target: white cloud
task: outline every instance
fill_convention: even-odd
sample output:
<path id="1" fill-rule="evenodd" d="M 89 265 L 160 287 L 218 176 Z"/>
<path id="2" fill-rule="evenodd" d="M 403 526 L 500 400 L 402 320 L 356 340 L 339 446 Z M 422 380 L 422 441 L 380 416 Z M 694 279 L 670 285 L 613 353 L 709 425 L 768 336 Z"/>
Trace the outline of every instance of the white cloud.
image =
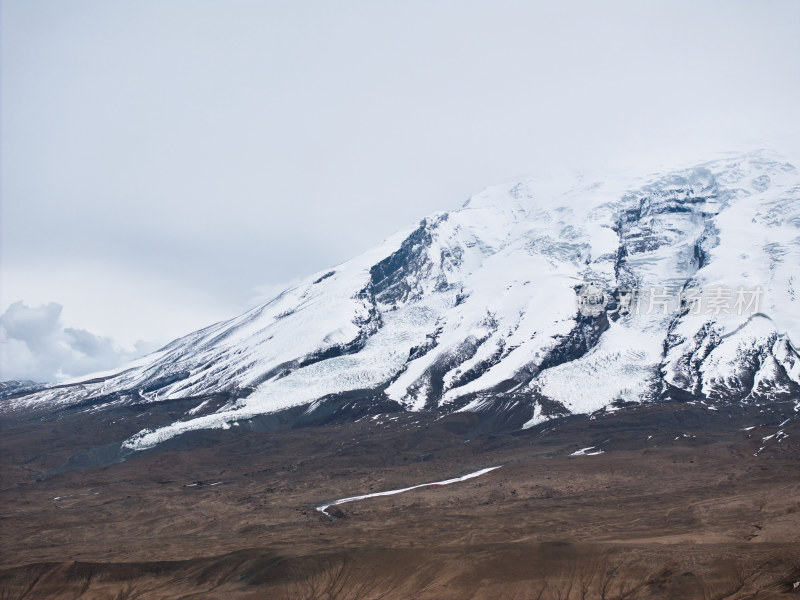
<path id="1" fill-rule="evenodd" d="M 13 304 L 0 317 L 0 380 L 31 380 L 41 382 L 50 382 L 112 368 L 155 349 L 153 345 L 142 341 L 136 342 L 133 348 L 122 348 L 110 338 L 96 335 L 84 329 L 65 326 L 61 319 L 63 306 L 55 302 L 31 308 L 21 301 Z"/>

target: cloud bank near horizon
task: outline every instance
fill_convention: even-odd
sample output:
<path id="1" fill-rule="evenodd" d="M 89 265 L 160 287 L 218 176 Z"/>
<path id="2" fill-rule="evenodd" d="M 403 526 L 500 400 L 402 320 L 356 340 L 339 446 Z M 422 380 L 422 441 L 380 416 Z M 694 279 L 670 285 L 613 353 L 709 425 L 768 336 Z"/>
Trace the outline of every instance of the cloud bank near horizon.
<path id="1" fill-rule="evenodd" d="M 37 382 L 55 382 L 68 378 L 113 368 L 156 349 L 153 345 L 143 341 L 138 341 L 132 349 L 121 348 L 109 337 L 96 335 L 84 329 L 66 326 L 61 319 L 63 306 L 55 302 L 33 307 L 20 301 L 11 305 L 0 317 L 0 380 L 29 380 Z"/>

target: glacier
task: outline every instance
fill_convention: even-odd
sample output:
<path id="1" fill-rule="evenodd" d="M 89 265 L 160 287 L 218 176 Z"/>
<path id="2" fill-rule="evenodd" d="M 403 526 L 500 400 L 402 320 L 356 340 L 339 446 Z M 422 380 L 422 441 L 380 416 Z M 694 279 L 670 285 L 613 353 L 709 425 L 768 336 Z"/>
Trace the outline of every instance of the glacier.
<path id="1" fill-rule="evenodd" d="M 800 183 L 797 169 L 771 151 L 758 151 L 652 176 L 576 177 L 571 181 L 542 177 L 487 188 L 456 210 L 436 213 L 357 258 L 315 274 L 239 317 L 196 331 L 125 367 L 5 398 L 2 411 L 75 406 L 95 410 L 110 403 L 152 403 L 179 398 L 197 398 L 197 406 L 169 425 L 143 430 L 123 443 L 129 450 L 147 449 L 184 432 L 207 428 L 228 428 L 258 416 L 300 407 L 310 414 L 335 397 L 379 399 L 407 411 L 518 411 L 526 428 L 557 416 L 663 399 L 742 402 L 800 398 L 800 313 L 797 296 L 800 283 Z M 744 292 L 750 294 L 748 310 L 736 310 Z"/>

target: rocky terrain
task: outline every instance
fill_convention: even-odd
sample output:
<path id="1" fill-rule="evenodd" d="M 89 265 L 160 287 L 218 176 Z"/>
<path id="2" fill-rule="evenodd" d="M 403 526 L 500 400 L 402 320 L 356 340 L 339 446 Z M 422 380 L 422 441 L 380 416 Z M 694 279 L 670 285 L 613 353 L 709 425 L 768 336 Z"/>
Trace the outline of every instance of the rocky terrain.
<path id="1" fill-rule="evenodd" d="M 355 420 L 270 431 L 208 430 L 190 433 L 116 463 L 104 462 L 100 451 L 90 467 L 84 448 L 99 448 L 153 419 L 152 406 L 116 408 L 116 413 L 67 411 L 52 419 L 3 418 L 0 451 L 2 457 L 0 598 L 519 598 L 566 599 L 679 598 L 728 599 L 794 597 L 800 576 L 800 430 L 792 402 L 719 408 L 673 401 L 586 416 L 566 416 L 526 429 L 488 430 L 476 414 L 374 413 Z M 330 506 L 329 517 L 315 509 L 336 500 L 452 478 L 492 466 L 500 468 L 461 482 Z"/>

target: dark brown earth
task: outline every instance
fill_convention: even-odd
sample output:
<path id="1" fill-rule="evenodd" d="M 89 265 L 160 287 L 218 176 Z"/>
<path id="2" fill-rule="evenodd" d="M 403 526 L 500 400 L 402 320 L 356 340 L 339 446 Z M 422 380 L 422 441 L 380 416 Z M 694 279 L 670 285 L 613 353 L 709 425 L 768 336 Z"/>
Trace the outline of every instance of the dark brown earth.
<path id="1" fill-rule="evenodd" d="M 86 459 L 85 447 L 115 444 L 146 424 L 148 415 L 62 414 L 57 421 L 2 416 L 2 454 L 0 598 L 220 598 L 372 598 L 705 599 L 800 599 L 800 512 L 800 426 L 795 419 L 793 404 L 712 410 L 700 405 L 669 403 L 589 417 L 565 418 L 524 431 L 480 434 L 480 418 L 474 415 L 387 414 L 354 423 L 265 432 L 216 431 L 189 435 L 118 464 Z M 503 467 L 472 480 L 338 505 L 333 522 L 314 509 L 335 499 L 447 479 L 498 464 Z M 604 450 L 597 456 L 568 456 L 587 445 Z"/>

